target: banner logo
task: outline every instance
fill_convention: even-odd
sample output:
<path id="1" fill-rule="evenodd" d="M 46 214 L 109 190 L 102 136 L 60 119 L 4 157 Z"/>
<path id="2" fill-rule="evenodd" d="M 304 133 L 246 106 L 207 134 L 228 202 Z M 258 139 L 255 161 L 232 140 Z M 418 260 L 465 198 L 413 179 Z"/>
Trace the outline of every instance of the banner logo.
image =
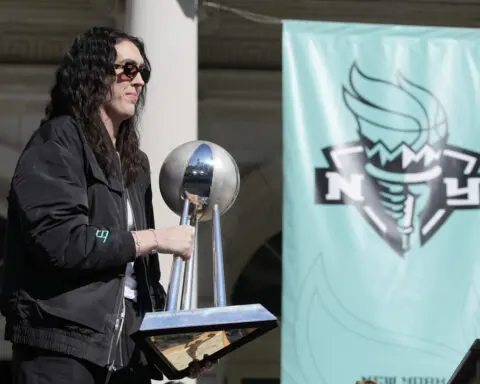
<path id="1" fill-rule="evenodd" d="M 350 70 L 349 87 L 343 87 L 343 97 L 346 108 L 355 117 L 359 140 L 330 147 L 322 149 L 329 168 L 316 168 L 316 204 L 346 204 L 354 206 L 375 230 L 399 255 L 404 256 L 411 248 L 424 246 L 455 211 L 461 209 L 480 209 L 480 178 L 478 174 L 480 154 L 449 144 L 448 123 L 446 111 L 439 99 L 429 90 L 398 73 L 394 82 L 368 76 L 354 63 Z"/>

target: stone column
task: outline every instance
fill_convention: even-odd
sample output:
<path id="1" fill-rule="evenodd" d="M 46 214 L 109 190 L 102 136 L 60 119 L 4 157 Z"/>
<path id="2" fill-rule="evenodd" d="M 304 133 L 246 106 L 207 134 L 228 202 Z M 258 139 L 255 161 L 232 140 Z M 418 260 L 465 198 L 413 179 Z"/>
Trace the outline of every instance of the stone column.
<path id="1" fill-rule="evenodd" d="M 128 0 L 125 21 L 127 31 L 143 39 L 152 67 L 152 75 L 148 85 L 147 100 L 140 124 L 141 146 L 150 159 L 156 227 L 170 226 L 179 224 L 179 217 L 170 211 L 161 197 L 158 185 L 158 177 L 161 166 L 166 156 L 177 146 L 185 142 L 197 139 L 197 80 L 198 72 L 196 0 Z M 167 290 L 172 261 L 171 255 L 160 255 L 162 274 L 161 282 Z M 193 306 L 196 305 L 197 288 L 195 282 Z M 195 383 L 195 380 L 183 379 L 184 383 Z"/>

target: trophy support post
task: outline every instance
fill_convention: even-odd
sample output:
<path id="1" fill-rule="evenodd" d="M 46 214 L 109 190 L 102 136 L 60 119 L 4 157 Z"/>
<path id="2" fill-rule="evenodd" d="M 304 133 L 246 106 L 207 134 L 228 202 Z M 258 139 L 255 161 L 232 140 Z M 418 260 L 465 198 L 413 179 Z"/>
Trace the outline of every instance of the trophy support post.
<path id="1" fill-rule="evenodd" d="M 178 297 L 180 285 L 180 280 L 182 272 L 183 262 L 180 256 L 174 256 L 174 261 L 172 265 L 171 275 L 170 282 L 168 290 L 167 299 L 167 311 L 172 311 L 176 309 L 178 301 Z M 189 213 L 189 204 L 188 200 L 185 200 L 182 214 L 180 222 L 180 225 L 185 225 L 188 223 Z"/>
<path id="2" fill-rule="evenodd" d="M 220 213 L 218 204 L 214 204 L 213 223 L 213 239 L 214 249 L 213 247 L 214 255 L 214 294 L 215 306 L 220 307 L 225 306 L 227 301 L 226 296 L 225 281 L 223 251 L 220 216 Z"/>
<path id="3" fill-rule="evenodd" d="M 229 353 L 278 327 L 278 319 L 260 304 L 227 306 L 221 224 L 221 215 L 230 209 L 238 196 L 240 181 L 238 168 L 234 160 L 221 146 L 205 141 L 194 141 L 182 145 L 173 150 L 165 161 L 160 172 L 160 189 L 163 197 L 169 208 L 181 216 L 180 225 L 190 224 L 196 228 L 194 249 L 191 258 L 185 262 L 178 256 L 174 256 L 165 312 L 154 312 L 146 313 L 139 330 L 132 337 L 169 380 L 177 380 L 188 376 L 191 364 L 200 361 L 217 361 Z M 214 308 L 192 308 L 193 283 L 195 263 L 198 257 L 198 222 L 212 220 L 212 239 L 214 286 Z M 183 269 L 183 288 L 180 309 L 178 303 Z"/>

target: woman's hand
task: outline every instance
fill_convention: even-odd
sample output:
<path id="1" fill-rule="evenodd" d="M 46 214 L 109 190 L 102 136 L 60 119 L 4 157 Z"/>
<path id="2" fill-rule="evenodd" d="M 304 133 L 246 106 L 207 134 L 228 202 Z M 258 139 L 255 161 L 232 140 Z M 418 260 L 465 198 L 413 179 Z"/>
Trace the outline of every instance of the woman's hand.
<path id="1" fill-rule="evenodd" d="M 200 360 L 193 360 L 189 365 L 189 372 L 188 377 L 192 379 L 196 379 L 197 378 L 202 374 L 206 372 L 211 370 L 218 362 L 219 361 L 214 361 L 210 359 L 208 355 L 204 355 L 204 356 L 203 360 L 199 361 Z"/>
<path id="2" fill-rule="evenodd" d="M 158 244 L 157 248 L 157 252 L 161 253 L 177 255 L 186 260 L 190 258 L 192 254 L 194 246 L 194 242 L 195 228 L 189 225 L 182 225 L 178 226 L 156 229 L 155 232 L 156 240 Z"/>
<path id="3" fill-rule="evenodd" d="M 178 256 L 185 260 L 189 259 L 193 253 L 194 243 L 194 227 L 187 225 L 181 225 L 179 226 L 169 227 L 165 228 L 136 231 L 131 231 L 136 247 L 136 256 L 139 256 L 150 253 L 154 251 L 158 253 L 173 254 Z"/>

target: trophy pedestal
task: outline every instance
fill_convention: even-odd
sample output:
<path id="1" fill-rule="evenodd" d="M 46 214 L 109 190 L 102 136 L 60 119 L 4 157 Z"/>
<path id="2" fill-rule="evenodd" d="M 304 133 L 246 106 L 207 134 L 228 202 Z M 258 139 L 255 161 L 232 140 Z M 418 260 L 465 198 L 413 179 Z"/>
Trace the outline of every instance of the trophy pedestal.
<path id="1" fill-rule="evenodd" d="M 468 351 L 448 382 L 448 384 L 480 384 L 480 339 L 476 339 L 471 346 Z"/>
<path id="2" fill-rule="evenodd" d="M 192 362 L 206 359 L 215 361 L 245 344 L 261 336 L 277 327 L 277 319 L 259 303 L 250 305 L 229 306 L 165 312 L 155 312 L 147 313 L 139 330 L 132 336 L 150 356 L 155 356 L 155 362 L 169 380 L 177 380 L 187 376 L 189 367 Z"/>

